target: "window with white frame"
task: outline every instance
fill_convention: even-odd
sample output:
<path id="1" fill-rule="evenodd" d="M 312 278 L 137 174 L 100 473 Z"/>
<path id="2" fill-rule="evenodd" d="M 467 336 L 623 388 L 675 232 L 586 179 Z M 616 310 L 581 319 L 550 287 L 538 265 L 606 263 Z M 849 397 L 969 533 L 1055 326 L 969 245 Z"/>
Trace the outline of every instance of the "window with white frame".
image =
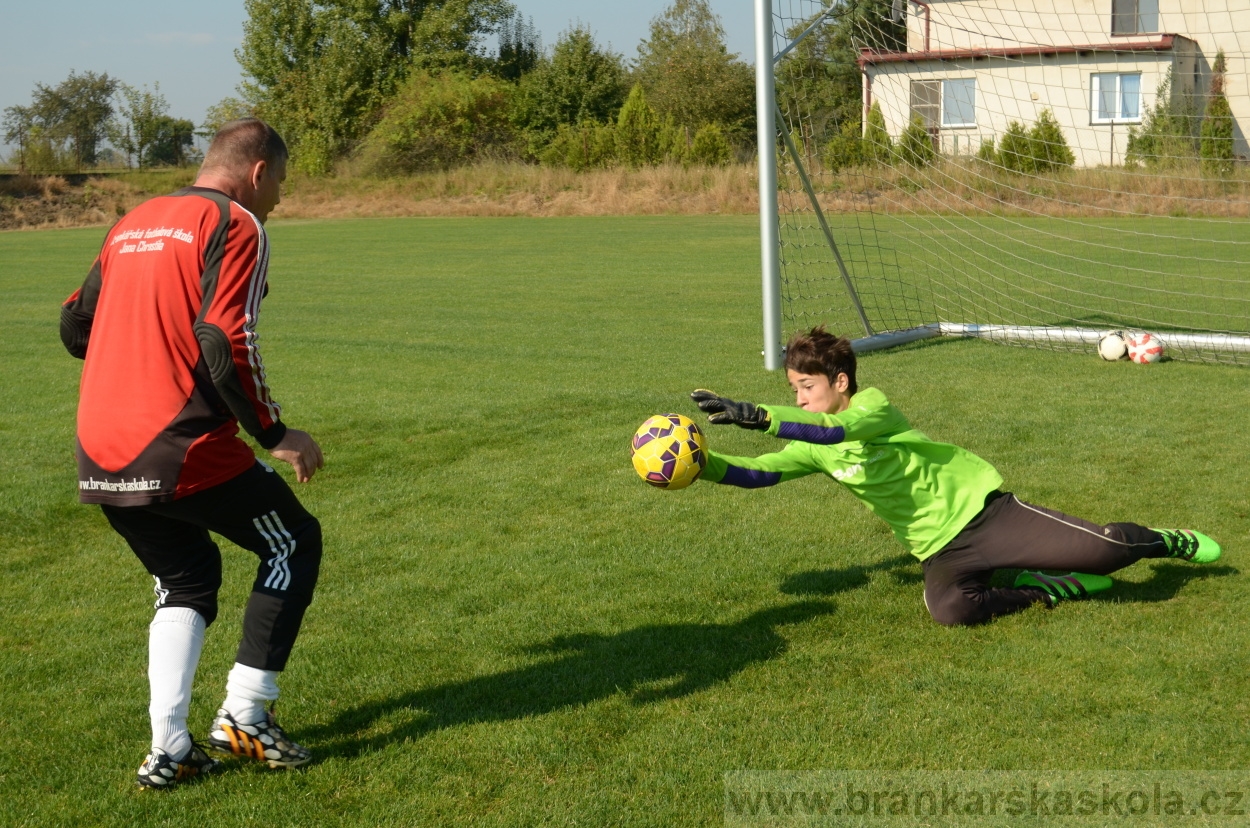
<path id="1" fill-rule="evenodd" d="M 1112 0 L 1112 35 L 1126 35 L 1158 32 L 1159 5 L 1157 0 Z"/>
<path id="2" fill-rule="evenodd" d="M 942 112 L 941 119 L 943 127 L 976 127 L 975 100 L 976 83 L 974 78 L 965 79 L 952 79 L 942 81 Z"/>
<path id="3" fill-rule="evenodd" d="M 940 112 L 941 90 L 940 81 L 911 81 L 910 86 L 910 120 L 919 120 L 927 130 L 935 130 L 940 122 Z"/>
<path id="4" fill-rule="evenodd" d="M 1091 75 L 1091 122 L 1096 123 L 1138 123 L 1141 119 L 1141 73 L 1096 73 Z"/>

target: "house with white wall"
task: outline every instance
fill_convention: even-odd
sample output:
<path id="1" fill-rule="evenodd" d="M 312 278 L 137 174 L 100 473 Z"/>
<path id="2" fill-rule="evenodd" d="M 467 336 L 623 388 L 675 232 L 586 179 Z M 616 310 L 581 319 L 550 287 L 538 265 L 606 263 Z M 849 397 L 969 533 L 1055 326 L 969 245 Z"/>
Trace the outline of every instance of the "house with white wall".
<path id="1" fill-rule="evenodd" d="M 1245 130 L 1250 123 L 1250 0 L 908 0 L 906 52 L 861 52 L 860 64 L 864 87 L 865 112 L 879 102 L 890 134 L 896 138 L 914 117 L 923 120 L 943 154 L 975 154 L 984 139 L 999 139 L 1013 120 L 1029 128 L 1045 109 L 1053 112 L 1080 167 L 1123 164 L 1129 129 L 1141 123 L 1170 73 L 1172 96 L 1188 96 L 1200 116 L 1218 51 L 1223 50 L 1227 62 L 1225 89 L 1235 121 L 1234 154 L 1243 159 L 1250 155 Z"/>

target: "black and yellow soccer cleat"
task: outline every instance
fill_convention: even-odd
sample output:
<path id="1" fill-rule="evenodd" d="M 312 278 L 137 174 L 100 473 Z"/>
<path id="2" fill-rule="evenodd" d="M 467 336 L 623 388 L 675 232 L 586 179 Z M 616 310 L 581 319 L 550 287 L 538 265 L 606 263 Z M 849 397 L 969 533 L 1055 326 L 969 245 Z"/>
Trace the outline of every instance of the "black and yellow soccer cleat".
<path id="1" fill-rule="evenodd" d="M 182 759 L 176 760 L 160 748 L 154 748 L 141 765 L 137 773 L 137 783 L 142 789 L 168 789 L 191 778 L 216 772 L 221 768 L 221 762 L 208 756 L 200 745 L 193 742 L 188 752 Z"/>
<path id="2" fill-rule="evenodd" d="M 209 739 L 209 746 L 220 752 L 254 759 L 267 763 L 270 768 L 293 768 L 306 764 L 311 758 L 311 752 L 288 738 L 282 728 L 276 724 L 272 710 L 267 713 L 264 721 L 253 724 L 239 724 L 226 710 L 219 710 L 213 724 Z"/>

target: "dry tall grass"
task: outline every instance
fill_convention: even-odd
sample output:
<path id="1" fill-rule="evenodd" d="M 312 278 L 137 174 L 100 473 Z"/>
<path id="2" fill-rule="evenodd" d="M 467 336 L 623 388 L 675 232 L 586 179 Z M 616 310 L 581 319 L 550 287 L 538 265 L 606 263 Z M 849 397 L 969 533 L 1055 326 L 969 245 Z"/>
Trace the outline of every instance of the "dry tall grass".
<path id="1" fill-rule="evenodd" d="M 170 170 L 157 172 L 138 172 L 122 177 L 93 177 L 80 184 L 72 185 L 62 176 L 15 176 L 0 178 L 0 230 L 109 225 L 143 201 L 157 194 L 168 192 L 190 184 L 195 174 L 190 170 Z"/>
<path id="2" fill-rule="evenodd" d="M 274 219 L 398 216 L 540 216 L 718 214 L 755 214 L 758 208 L 757 177 L 753 164 L 708 168 L 671 166 L 637 169 L 619 168 L 581 172 L 513 163 L 485 163 L 460 169 L 383 179 L 349 175 L 320 178 L 291 176 Z M 1075 169 L 1044 176 L 1015 175 L 971 159 L 945 159 L 928 168 L 878 167 L 812 174 L 823 208 L 830 213 L 868 211 L 883 213 L 975 213 L 1088 217 L 1129 215 L 1250 217 L 1250 170 L 1240 168 L 1232 180 L 1208 179 L 1192 168 L 1161 175 L 1118 168 Z M 0 178 L 0 229 L 101 225 L 110 223 L 146 198 L 187 185 L 195 174 L 189 169 L 92 179 L 76 187 L 59 178 Z M 798 179 L 782 174 L 783 185 L 799 192 Z M 795 206 L 803 208 L 805 199 L 800 192 Z"/>
<path id="3" fill-rule="evenodd" d="M 832 175 L 814 171 L 811 176 L 823 208 L 830 213 L 850 212 L 1033 215 L 1094 218 L 1124 216 L 1249 217 L 1250 211 L 1250 170 L 1242 168 L 1230 179 L 1203 177 L 1196 166 L 1157 173 L 1141 169 L 1109 168 L 1071 169 L 1043 175 L 1016 175 L 974 159 L 944 159 L 926 168 L 916 169 L 904 165 L 846 170 Z M 801 185 L 796 175 L 781 175 L 781 187 L 800 193 Z"/>
<path id="4" fill-rule="evenodd" d="M 755 169 L 747 164 L 718 168 L 668 166 L 638 169 L 620 168 L 575 172 L 568 169 L 509 163 L 485 163 L 475 166 L 387 179 L 343 177 L 293 179 L 275 216 L 290 218 L 311 218 L 357 216 L 582 216 L 587 215 L 750 214 L 759 210 Z"/>

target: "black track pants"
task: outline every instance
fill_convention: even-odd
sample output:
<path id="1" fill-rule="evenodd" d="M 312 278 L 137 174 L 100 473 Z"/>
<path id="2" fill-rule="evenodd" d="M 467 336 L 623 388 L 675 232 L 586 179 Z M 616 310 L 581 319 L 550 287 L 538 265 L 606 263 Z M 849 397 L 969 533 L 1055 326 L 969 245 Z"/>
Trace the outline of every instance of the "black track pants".
<path id="1" fill-rule="evenodd" d="M 222 567 L 220 551 L 209 535 L 211 530 L 259 556 L 260 562 L 246 610 L 237 661 L 254 668 L 279 671 L 284 669 L 317 580 L 322 548 L 319 522 L 304 509 L 284 480 L 267 466 L 259 462 L 244 474 L 211 488 L 172 502 L 126 507 L 102 505 L 105 516 L 156 579 L 157 607 L 175 606 L 196 609 L 210 625 L 216 618 Z"/>
<path id="2" fill-rule="evenodd" d="M 1072 571 L 1094 574 L 1108 574 L 1146 557 L 1164 557 L 1169 553 L 1159 533 L 1134 523 L 1097 524 L 1023 502 L 1010 493 L 995 492 L 987 497 L 985 508 L 943 549 L 923 562 L 926 605 L 935 621 L 948 625 L 970 625 L 1015 612 L 1045 598 L 1039 589 L 990 588 L 989 582 L 994 570 L 1008 568 Z"/>

